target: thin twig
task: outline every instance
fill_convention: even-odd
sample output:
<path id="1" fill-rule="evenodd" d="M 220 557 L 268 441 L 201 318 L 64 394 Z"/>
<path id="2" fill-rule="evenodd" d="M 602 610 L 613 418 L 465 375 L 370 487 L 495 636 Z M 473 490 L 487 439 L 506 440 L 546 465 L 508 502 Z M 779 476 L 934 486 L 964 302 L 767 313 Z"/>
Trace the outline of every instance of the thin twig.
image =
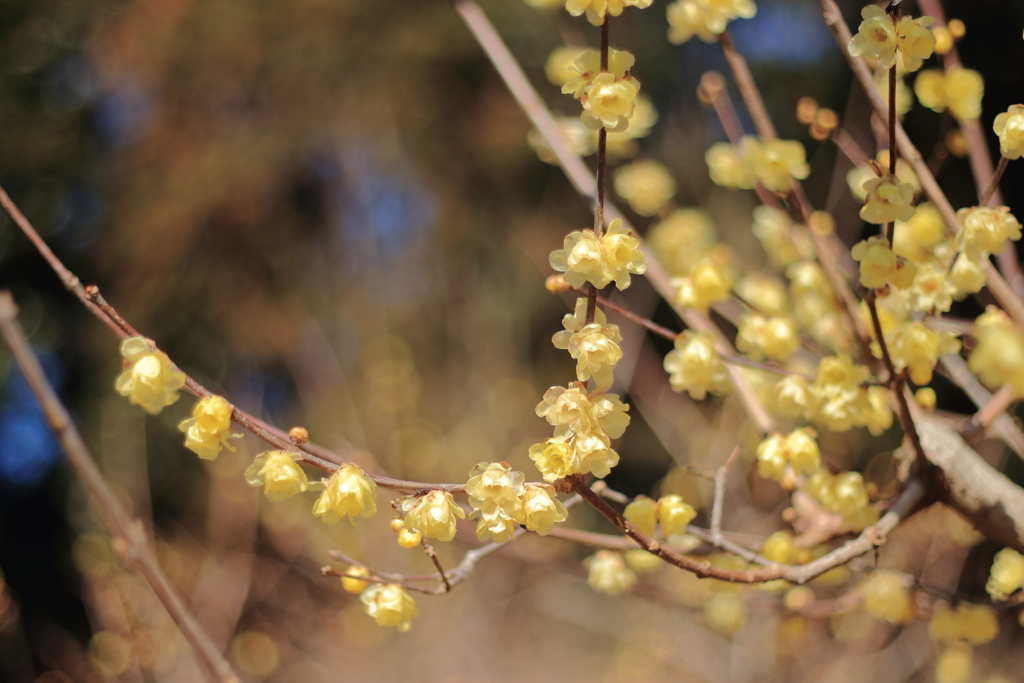
<path id="1" fill-rule="evenodd" d="M 421 544 L 425 552 L 437 569 L 444 588 L 444 592 L 447 593 L 451 591 L 452 587 L 441 563 L 433 547 L 423 538 L 421 540 Z"/>
<path id="2" fill-rule="evenodd" d="M 1 291 L 0 296 L 0 330 L 51 426 L 61 442 L 83 485 L 96 502 L 100 511 L 114 535 L 114 548 L 126 563 L 134 567 L 150 585 L 196 654 L 217 680 L 227 683 L 238 683 L 240 679 L 190 612 L 161 569 L 150 547 L 142 525 L 128 516 L 107 485 L 84 443 L 73 421 L 49 383 L 17 319 L 17 308 L 9 292 Z"/>
<path id="3" fill-rule="evenodd" d="M 721 542 L 722 538 L 722 522 L 724 502 L 728 471 L 740 452 L 740 447 L 737 445 L 725 463 L 717 469 L 714 481 L 714 495 L 710 528 L 712 539 L 716 544 Z"/>
<path id="4" fill-rule="evenodd" d="M 975 413 L 971 417 L 961 429 L 961 434 L 967 442 L 971 442 L 987 428 L 997 417 L 1005 412 L 1017 399 L 1011 387 L 1008 383 L 1000 389 Z"/>
<path id="5" fill-rule="evenodd" d="M 981 196 L 979 206 L 983 207 L 988 206 L 990 202 L 995 196 L 998 189 L 1000 181 L 1008 165 L 1009 159 L 1002 155 L 988 187 Z"/>
<path id="6" fill-rule="evenodd" d="M 979 409 L 991 402 L 993 396 L 970 371 L 964 359 L 958 354 L 946 354 L 940 358 L 941 365 L 945 370 L 951 380 L 961 388 L 968 397 Z M 1024 434 L 1013 418 L 1004 413 L 996 416 L 990 429 L 992 433 L 1000 438 L 1020 457 L 1024 459 Z"/>

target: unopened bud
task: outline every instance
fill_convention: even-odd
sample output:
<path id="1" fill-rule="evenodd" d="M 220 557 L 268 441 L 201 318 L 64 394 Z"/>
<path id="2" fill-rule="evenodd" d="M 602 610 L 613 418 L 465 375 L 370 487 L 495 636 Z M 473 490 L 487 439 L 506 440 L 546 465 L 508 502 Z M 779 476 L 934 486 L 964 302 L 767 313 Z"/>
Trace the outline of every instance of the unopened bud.
<path id="1" fill-rule="evenodd" d="M 293 444 L 298 445 L 305 444 L 309 439 L 308 431 L 304 428 L 299 426 L 295 426 L 289 432 L 289 438 Z"/>

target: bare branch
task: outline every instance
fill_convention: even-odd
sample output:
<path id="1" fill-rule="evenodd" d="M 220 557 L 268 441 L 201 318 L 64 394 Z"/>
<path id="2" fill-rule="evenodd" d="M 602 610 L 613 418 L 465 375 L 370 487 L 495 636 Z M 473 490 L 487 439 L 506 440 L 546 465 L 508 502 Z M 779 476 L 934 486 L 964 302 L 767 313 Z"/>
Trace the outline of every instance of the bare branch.
<path id="1" fill-rule="evenodd" d="M 150 585 L 177 625 L 196 654 L 217 680 L 227 683 L 239 683 L 240 679 L 190 612 L 161 569 L 150 547 L 142 525 L 128 516 L 107 485 L 72 420 L 49 383 L 17 319 L 17 308 L 9 292 L 1 291 L 0 296 L 0 330 L 51 426 L 63 445 L 69 459 L 84 486 L 95 501 L 114 536 L 113 547 L 126 563 L 135 568 Z"/>

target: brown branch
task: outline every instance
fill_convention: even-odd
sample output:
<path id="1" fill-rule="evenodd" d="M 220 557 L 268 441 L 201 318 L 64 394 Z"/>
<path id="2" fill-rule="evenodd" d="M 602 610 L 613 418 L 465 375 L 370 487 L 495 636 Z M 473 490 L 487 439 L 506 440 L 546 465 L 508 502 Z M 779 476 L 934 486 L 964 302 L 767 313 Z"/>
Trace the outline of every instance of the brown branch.
<path id="1" fill-rule="evenodd" d="M 979 409 L 990 403 L 993 396 L 970 371 L 964 359 L 958 354 L 947 354 L 940 359 L 942 366 L 952 381 L 960 387 L 968 397 Z M 996 416 L 991 425 L 991 431 L 997 436 L 1019 456 L 1024 458 L 1024 434 L 1014 420 L 1007 414 L 1003 413 Z"/>
<path id="2" fill-rule="evenodd" d="M 1 291 L 0 296 L 0 330 L 52 428 L 63 445 L 68 458 L 114 535 L 113 547 L 126 563 L 134 567 L 150 585 L 196 654 L 216 679 L 225 683 L 238 683 L 240 679 L 192 615 L 161 569 L 149 545 L 146 534 L 141 524 L 128 516 L 107 485 L 84 443 L 73 421 L 49 383 L 17 319 L 17 308 L 9 292 Z"/>
<path id="3" fill-rule="evenodd" d="M 778 137 L 776 130 L 753 78 L 745 59 L 736 50 L 730 33 L 726 30 L 719 36 L 718 41 L 723 53 L 737 83 L 745 104 L 757 131 L 762 138 L 770 140 Z"/>
<path id="4" fill-rule="evenodd" d="M 710 531 L 712 539 L 715 543 L 720 543 L 723 537 L 721 528 L 722 522 L 726 482 L 727 484 L 728 471 L 740 452 L 740 447 L 737 445 L 725 463 L 717 469 L 714 480 L 714 496 L 713 500 Z"/>
<path id="5" fill-rule="evenodd" d="M 1017 399 L 1009 383 L 1000 389 L 975 413 L 971 417 L 961 429 L 961 434 L 967 442 L 971 442 L 985 430 L 997 417 L 1005 412 Z"/>
<path id="6" fill-rule="evenodd" d="M 427 542 L 425 538 L 421 538 L 421 544 L 426 554 L 431 560 L 435 567 L 437 568 L 445 593 L 451 592 L 452 587 L 441 563 L 433 547 Z"/>
<path id="7" fill-rule="evenodd" d="M 991 200 L 994 199 L 999 188 L 999 183 L 1008 166 L 1009 158 L 1002 156 L 987 188 L 981 196 L 979 206 L 989 206 Z M 1011 241 L 1010 247 L 1014 246 Z"/>

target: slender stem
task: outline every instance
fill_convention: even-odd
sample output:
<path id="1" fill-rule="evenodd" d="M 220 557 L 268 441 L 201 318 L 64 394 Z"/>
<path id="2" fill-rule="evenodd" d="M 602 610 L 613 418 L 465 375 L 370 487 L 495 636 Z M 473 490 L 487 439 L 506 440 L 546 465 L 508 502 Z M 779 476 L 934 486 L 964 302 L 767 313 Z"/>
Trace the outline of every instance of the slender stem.
<path id="1" fill-rule="evenodd" d="M 421 540 L 421 544 L 425 552 L 437 569 L 442 583 L 443 583 L 445 593 L 450 592 L 452 588 L 447 575 L 433 547 L 424 539 Z"/>
<path id="2" fill-rule="evenodd" d="M 598 137 L 596 180 L 596 198 L 594 210 L 594 225 L 593 230 L 598 239 L 602 236 L 604 228 L 604 212 L 606 185 L 607 161 L 607 130 L 603 125 L 599 132 Z M 609 56 L 609 37 L 610 15 L 606 13 L 601 28 L 600 60 L 601 72 L 607 72 Z M 589 286 L 587 295 L 586 324 L 593 323 L 596 312 L 598 293 L 598 289 L 592 282 Z"/>
<path id="3" fill-rule="evenodd" d="M 1002 155 L 988 187 L 985 191 L 981 198 L 979 205 L 983 207 L 988 206 L 995 195 L 998 189 L 1000 181 L 1008 165 L 1009 159 Z"/>
<path id="4" fill-rule="evenodd" d="M 726 29 L 719 37 L 718 41 L 739 88 L 748 111 L 760 136 L 767 140 L 778 138 L 776 130 L 746 62 L 736 49 L 730 34 Z"/>
<path id="5" fill-rule="evenodd" d="M 721 529 L 724 505 L 725 491 L 729 469 L 737 457 L 740 451 L 740 447 L 736 446 L 727 460 L 716 472 L 714 482 L 715 486 L 710 529 L 712 540 L 716 543 L 720 543 L 723 537 Z"/>
<path id="6" fill-rule="evenodd" d="M 888 80 L 888 129 L 889 151 L 889 175 L 895 178 L 897 165 L 898 151 L 895 143 L 896 135 L 897 112 L 896 107 L 897 73 L 895 64 L 889 69 Z M 884 225 L 884 233 L 892 249 L 894 238 L 894 223 L 890 222 Z M 897 21 L 899 10 L 897 6 L 893 20 Z"/>
<path id="7" fill-rule="evenodd" d="M 52 428 L 61 442 L 70 461 L 85 488 L 93 498 L 114 536 L 113 547 L 126 563 L 135 567 L 152 588 L 198 657 L 217 680 L 227 683 L 237 683 L 240 679 L 189 610 L 161 569 L 153 553 L 142 525 L 127 514 L 107 485 L 86 446 L 72 419 L 49 383 L 17 319 L 17 308 L 9 292 L 3 291 L 0 295 L 0 330 Z"/>
<path id="8" fill-rule="evenodd" d="M 1017 399 L 1008 383 L 994 394 L 990 400 L 975 413 L 971 417 L 961 430 L 962 437 L 969 442 L 975 438 L 990 424 L 1013 404 Z"/>

